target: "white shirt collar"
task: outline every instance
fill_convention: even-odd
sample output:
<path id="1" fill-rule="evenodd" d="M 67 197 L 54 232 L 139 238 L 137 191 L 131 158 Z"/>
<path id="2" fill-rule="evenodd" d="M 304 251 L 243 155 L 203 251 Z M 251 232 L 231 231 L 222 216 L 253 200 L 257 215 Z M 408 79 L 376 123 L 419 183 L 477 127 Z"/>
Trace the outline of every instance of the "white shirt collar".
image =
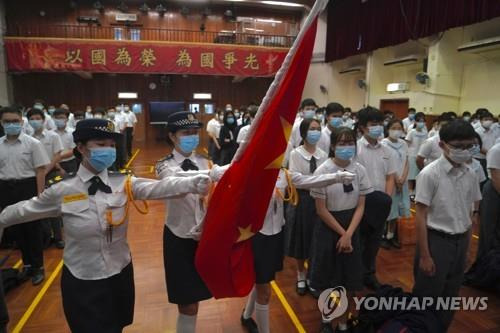
<path id="1" fill-rule="evenodd" d="M 305 159 L 309 161 L 310 161 L 312 156 L 314 156 L 317 160 L 321 158 L 322 156 L 320 155 L 320 151 L 317 147 L 316 149 L 314 153 L 315 154 L 312 154 L 306 150 L 304 146 L 302 145 L 297 148 L 297 152 Z"/>
<path id="2" fill-rule="evenodd" d="M 189 159 L 193 161 L 193 153 L 187 157 L 178 152 L 174 147 L 174 151 L 173 149 L 172 154 L 174 158 L 174 160 L 181 165 L 184 160 Z"/>
<path id="3" fill-rule="evenodd" d="M 360 140 L 359 140 L 361 144 L 365 145 L 366 147 L 373 148 L 379 148 L 380 146 L 380 141 L 379 143 L 378 139 L 376 145 L 372 145 L 365 137 L 366 136 L 362 136 Z"/>
<path id="4" fill-rule="evenodd" d="M 7 135 L 4 135 L 4 136 L 0 138 L 0 143 L 4 143 L 6 142 L 10 143 L 14 143 L 18 141 L 21 142 L 23 142 L 26 136 L 27 135 L 23 132 L 21 132 L 17 138 L 15 139 L 17 140 L 11 141 L 7 140 Z"/>
<path id="5" fill-rule="evenodd" d="M 98 176 L 104 184 L 109 185 L 108 183 L 108 179 L 109 181 L 107 169 L 104 170 L 97 174 L 97 175 L 93 173 L 89 170 L 82 164 L 81 163 L 77 173 L 77 174 L 84 183 L 88 182 L 88 181 L 95 176 Z"/>

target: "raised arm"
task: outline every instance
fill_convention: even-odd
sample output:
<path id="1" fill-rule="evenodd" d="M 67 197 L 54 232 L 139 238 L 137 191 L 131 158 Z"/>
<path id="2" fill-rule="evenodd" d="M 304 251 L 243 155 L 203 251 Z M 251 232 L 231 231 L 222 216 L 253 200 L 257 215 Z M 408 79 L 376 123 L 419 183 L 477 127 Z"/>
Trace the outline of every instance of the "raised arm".
<path id="1" fill-rule="evenodd" d="M 156 180 L 144 178 L 131 177 L 133 194 L 135 199 L 142 200 L 167 199 L 184 195 L 190 193 L 205 195 L 208 193 L 210 182 L 210 177 L 203 175 L 199 175 L 192 177 L 167 177 L 160 180 Z"/>
<path id="2" fill-rule="evenodd" d="M 340 183 L 351 183 L 356 175 L 346 171 L 341 171 L 334 173 L 330 174 L 314 175 L 303 175 L 297 172 L 289 171 L 293 183 L 297 188 L 302 189 L 308 189 L 325 187 L 333 184 Z"/>

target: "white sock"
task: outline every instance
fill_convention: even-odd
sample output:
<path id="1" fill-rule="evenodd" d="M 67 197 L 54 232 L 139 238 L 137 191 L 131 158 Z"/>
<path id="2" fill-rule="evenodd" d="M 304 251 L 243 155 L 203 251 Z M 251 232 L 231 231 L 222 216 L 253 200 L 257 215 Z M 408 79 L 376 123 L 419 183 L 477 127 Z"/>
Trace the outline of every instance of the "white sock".
<path id="1" fill-rule="evenodd" d="M 297 279 L 298 281 L 302 281 L 306 280 L 306 272 L 304 271 L 300 272 L 302 271 L 298 271 L 297 274 Z"/>
<path id="2" fill-rule="evenodd" d="M 255 285 L 252 290 L 248 296 L 247 302 L 243 313 L 243 318 L 246 319 L 250 318 L 252 315 L 254 311 L 255 307 L 257 293 L 255 287 Z"/>
<path id="3" fill-rule="evenodd" d="M 338 325 L 339 330 L 347 330 L 347 324 L 345 323 L 339 322 Z"/>
<path id="4" fill-rule="evenodd" d="M 195 333 L 195 331 L 197 315 L 192 316 L 179 313 L 177 320 L 177 327 L 176 332 L 179 333 Z"/>
<path id="5" fill-rule="evenodd" d="M 255 304 L 256 314 L 256 321 L 258 328 L 259 333 L 269 333 L 269 305 L 267 304 L 263 305 L 256 302 Z"/>
<path id="6" fill-rule="evenodd" d="M 392 232 L 388 232 L 386 237 L 388 240 L 393 238 L 394 237 L 394 233 Z"/>

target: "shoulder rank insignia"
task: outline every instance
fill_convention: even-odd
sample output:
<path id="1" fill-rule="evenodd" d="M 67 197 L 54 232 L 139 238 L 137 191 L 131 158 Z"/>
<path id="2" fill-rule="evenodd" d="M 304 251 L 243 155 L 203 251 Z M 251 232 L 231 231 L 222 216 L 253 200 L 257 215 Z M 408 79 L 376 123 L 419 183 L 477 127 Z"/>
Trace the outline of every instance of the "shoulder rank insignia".
<path id="1" fill-rule="evenodd" d="M 173 154 L 170 154 L 165 157 L 157 161 L 157 164 L 173 159 L 174 155 L 173 157 Z"/>
<path id="2" fill-rule="evenodd" d="M 46 188 L 65 180 L 70 179 L 76 176 L 76 173 L 74 172 L 70 172 L 72 173 L 67 173 L 63 176 L 58 175 L 50 179 L 46 182 Z"/>
<path id="3" fill-rule="evenodd" d="M 117 171 L 108 171 L 108 175 L 111 176 L 124 176 L 133 175 L 133 173 L 131 169 L 121 169 Z"/>

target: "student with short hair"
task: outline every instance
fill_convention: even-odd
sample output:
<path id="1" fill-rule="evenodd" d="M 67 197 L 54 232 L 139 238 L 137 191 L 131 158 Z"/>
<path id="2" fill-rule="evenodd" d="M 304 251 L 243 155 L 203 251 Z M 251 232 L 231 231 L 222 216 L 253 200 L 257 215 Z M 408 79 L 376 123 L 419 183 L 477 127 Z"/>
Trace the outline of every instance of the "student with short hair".
<path id="1" fill-rule="evenodd" d="M 438 159 L 442 154 L 441 148 L 439 144 L 440 140 L 439 133 L 437 135 L 431 136 L 423 142 L 418 152 L 416 160 L 417 166 L 421 170 L 427 165 L 433 161 Z M 452 117 L 448 113 L 444 113 L 438 117 L 438 128 L 440 128 L 449 122 L 452 121 Z"/>
<path id="2" fill-rule="evenodd" d="M 367 176 L 373 187 L 374 191 L 366 196 L 365 211 L 360 227 L 363 265 L 364 274 L 363 279 L 365 286 L 372 289 L 378 289 L 380 285 L 376 277 L 376 257 L 382 240 L 382 236 L 385 223 L 390 212 L 392 200 L 391 197 L 393 193 L 395 185 L 395 177 L 397 170 L 397 165 L 395 153 L 389 148 L 379 142 L 379 138 L 383 135 L 383 115 L 378 109 L 371 107 L 366 107 L 358 112 L 358 127 L 363 136 L 357 141 L 357 161 L 364 166 L 367 172 Z"/>
<path id="3" fill-rule="evenodd" d="M 250 131 L 250 126 L 253 121 L 254 120 L 258 110 L 258 106 L 254 105 L 250 105 L 247 109 L 247 117 L 244 118 L 243 127 L 239 130 L 236 142 L 240 145 L 244 142 L 245 142 L 248 135 L 249 129 Z"/>
<path id="4" fill-rule="evenodd" d="M 330 149 L 330 139 L 332 131 L 339 127 L 344 126 L 344 122 L 343 117 L 344 109 L 342 105 L 336 102 L 332 102 L 327 105 L 325 109 L 326 118 L 325 119 L 327 126 L 323 128 L 321 137 L 318 143 L 318 148 L 327 153 Z"/>
<path id="5" fill-rule="evenodd" d="M 414 268 L 415 283 L 413 289 L 413 294 L 420 297 L 457 297 L 463 280 L 472 227 L 472 221 L 477 222 L 479 202 L 481 195 L 478 182 L 472 170 L 464 164 L 471 158 L 473 148 L 475 144 L 475 133 L 473 127 L 468 123 L 462 120 L 455 120 L 448 123 L 441 128 L 439 135 L 443 155 L 423 169 L 417 179 L 416 206 L 417 246 L 415 255 Z M 453 311 L 439 311 L 438 316 L 446 331 L 453 318 Z"/>
<path id="6" fill-rule="evenodd" d="M 72 173 L 76 172 L 78 168 L 78 164 L 74 155 L 73 149 L 77 146 L 74 142 L 72 134 L 74 130 L 70 128 L 68 124 L 69 120 L 67 111 L 63 109 L 56 109 L 53 115 L 55 124 L 57 129 L 55 134 L 58 134 L 61 141 L 63 150 L 60 155 L 60 161 L 57 166 L 59 172 L 63 175 L 66 173 Z"/>
<path id="7" fill-rule="evenodd" d="M 401 137 L 403 134 L 403 123 L 398 119 L 394 118 L 387 124 L 387 138 L 382 140 L 382 144 L 389 148 L 395 153 L 396 161 L 395 190 L 392 196 L 392 204 L 390 213 L 386 225 L 384 237 L 381 245 L 388 250 L 391 246 L 398 249 L 401 248 L 398 237 L 397 228 L 397 221 L 399 217 L 410 217 L 410 199 L 408 185 L 408 174 L 409 170 L 408 161 L 408 145 Z"/>
<path id="8" fill-rule="evenodd" d="M 310 195 L 310 191 L 298 189 L 299 201 L 297 206 L 288 205 L 286 213 L 287 223 L 285 229 L 285 255 L 295 259 L 297 267 L 297 273 L 296 292 L 301 296 L 306 294 L 307 290 L 307 273 L 305 267 L 305 261 L 309 258 L 312 235 L 314 229 L 316 213 L 314 205 L 314 200 Z M 297 172 L 305 176 L 312 175 L 321 164 L 326 161 L 328 157 L 327 153 L 318 148 L 317 145 L 321 135 L 321 125 L 319 121 L 315 119 L 304 119 L 300 126 L 300 131 L 303 144 L 291 151 L 290 155 L 289 168 L 291 172 Z"/>
<path id="9" fill-rule="evenodd" d="M 414 198 L 415 182 L 417 176 L 420 170 L 419 169 L 416 162 L 418 152 L 422 144 L 427 138 L 428 136 L 425 119 L 425 113 L 420 112 L 415 115 L 415 122 L 413 126 L 409 129 L 408 133 L 405 138 L 408 143 L 408 163 L 409 167 L 408 180 L 410 196 Z"/>
<path id="10" fill-rule="evenodd" d="M 46 166 L 51 163 L 42 143 L 37 139 L 22 133 L 22 116 L 20 110 L 4 106 L 1 110 L 1 121 L 6 135 L 0 138 L 0 207 L 5 207 L 36 196 L 42 192 L 45 186 Z M 42 233 L 42 225 L 37 221 L 16 226 L 11 229 L 21 252 L 24 266 L 20 275 L 22 279 L 31 277 L 33 285 L 40 284 L 44 279 Z"/>
<path id="11" fill-rule="evenodd" d="M 404 131 L 406 133 L 408 133 L 408 131 L 410 128 L 415 122 L 416 112 L 415 108 L 409 108 L 408 111 L 408 115 L 407 117 L 403 119 Z"/>
<path id="12" fill-rule="evenodd" d="M 295 121 L 292 127 L 292 129 L 289 143 L 290 143 L 292 149 L 299 147 L 302 140 L 300 133 L 300 125 L 303 119 L 311 119 L 315 118 L 316 112 L 318 106 L 315 101 L 311 98 L 307 98 L 302 101 Z"/>
<path id="13" fill-rule="evenodd" d="M 362 256 L 359 229 L 365 206 L 365 196 L 373 191 L 365 167 L 355 161 L 356 151 L 356 135 L 354 131 L 345 127 L 340 127 L 331 134 L 331 147 L 329 151 L 329 159 L 320 166 L 315 172 L 315 176 L 331 174 L 346 171 L 354 175 L 354 179 L 349 184 L 339 183 L 311 190 L 311 195 L 315 200 L 315 207 L 320 220 L 314 229 L 311 249 L 310 264 L 311 287 L 320 291 L 338 286 L 345 286 L 349 298 L 353 297 L 355 292 L 361 290 L 363 286 L 363 279 Z M 349 312 L 354 312 L 354 302 L 349 300 L 349 310 L 340 319 L 336 332 L 348 331 L 347 322 Z M 333 332 L 330 322 L 322 322 L 321 333 Z"/>
<path id="14" fill-rule="evenodd" d="M 492 114 L 488 110 L 484 109 L 480 114 L 479 118 L 480 122 L 480 126 L 475 129 L 480 136 L 482 141 L 482 148 L 480 152 L 473 157 L 478 159 L 482 166 L 485 173 L 487 172 L 486 165 L 486 155 L 489 149 L 493 147 L 497 139 L 500 138 L 500 128 L 494 125 L 494 118 Z"/>

